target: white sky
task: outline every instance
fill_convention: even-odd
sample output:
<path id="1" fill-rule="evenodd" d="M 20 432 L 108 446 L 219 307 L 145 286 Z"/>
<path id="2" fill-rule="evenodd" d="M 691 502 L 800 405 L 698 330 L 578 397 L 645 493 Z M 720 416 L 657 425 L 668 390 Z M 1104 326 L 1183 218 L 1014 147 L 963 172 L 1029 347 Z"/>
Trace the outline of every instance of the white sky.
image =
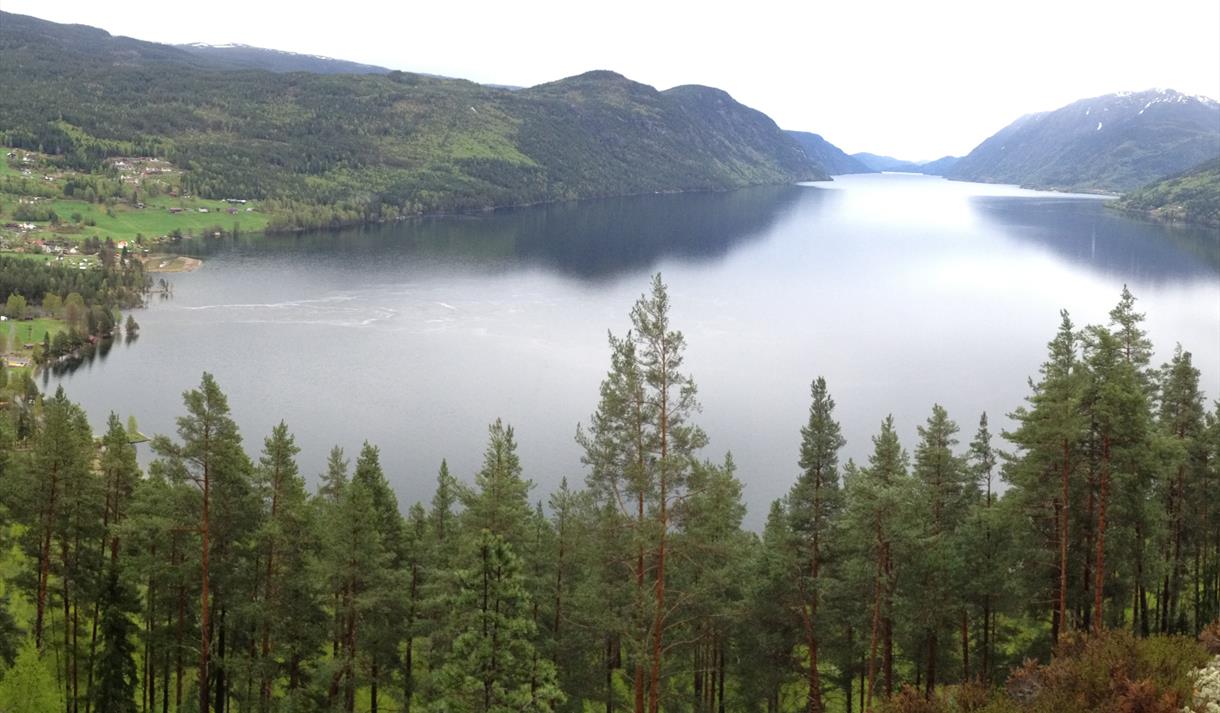
<path id="1" fill-rule="evenodd" d="M 1023 113 L 1052 109 L 1080 98 L 1118 91 L 1162 87 L 1220 98 L 1220 0 L 1025 0 L 1014 2 L 928 0 L 893 2 L 826 0 L 738 2 L 721 6 L 709 0 L 622 0 L 596 4 L 570 0 L 405 2 L 354 0 L 342 2 L 215 0 L 200 4 L 155 0 L 0 0 L 2 10 L 100 27 L 114 33 L 160 42 L 240 43 L 359 61 L 403 70 L 435 73 L 486 82 L 528 86 L 593 69 L 610 69 L 662 89 L 690 82 L 720 87 L 744 103 L 767 113 L 784 128 L 815 131 L 849 152 L 869 151 L 917 161 L 966 151 Z"/>

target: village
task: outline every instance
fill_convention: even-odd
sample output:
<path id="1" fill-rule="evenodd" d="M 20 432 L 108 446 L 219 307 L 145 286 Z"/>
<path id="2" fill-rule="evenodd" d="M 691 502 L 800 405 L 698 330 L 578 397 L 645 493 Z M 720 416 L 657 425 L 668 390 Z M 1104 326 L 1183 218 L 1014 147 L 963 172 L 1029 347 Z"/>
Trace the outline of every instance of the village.
<path id="1" fill-rule="evenodd" d="M 117 157 L 106 159 L 96 172 L 86 173 L 63 166 L 60 159 L 25 149 L 7 149 L 0 164 L 0 253 L 39 258 L 86 270 L 100 266 L 99 249 L 105 244 L 141 260 L 154 253 L 157 244 L 195 238 L 224 236 L 242 232 L 262 232 L 268 219 L 255 202 L 242 197 L 203 199 L 183 189 L 183 171 L 164 159 L 153 157 Z"/>

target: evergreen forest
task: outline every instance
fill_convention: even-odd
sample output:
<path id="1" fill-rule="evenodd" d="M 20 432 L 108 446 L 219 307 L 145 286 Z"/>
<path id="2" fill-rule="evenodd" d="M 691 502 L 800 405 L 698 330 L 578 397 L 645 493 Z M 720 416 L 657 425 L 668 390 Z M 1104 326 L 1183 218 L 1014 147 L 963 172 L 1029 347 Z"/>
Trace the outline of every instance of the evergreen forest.
<path id="1" fill-rule="evenodd" d="M 130 425 L 113 413 L 100 437 L 67 394 L 6 387 L 0 427 L 0 712 L 13 713 L 529 712 L 1012 712 L 1204 710 L 1205 686 L 1197 675 L 1220 646 L 1220 503 L 1220 423 L 1189 351 L 1179 345 L 1168 363 L 1156 364 L 1134 295 L 1124 289 L 1105 324 L 1077 325 L 1065 310 L 1023 404 L 1014 404 L 1005 430 L 998 414 L 952 414 L 933 403 L 911 443 L 898 436 L 907 427 L 880 413 L 867 460 L 846 460 L 832 385 L 811 369 L 807 421 L 783 425 L 800 444 L 787 496 L 771 504 L 760 532 L 743 527 L 745 481 L 790 474 L 738 474 L 728 444 L 712 443 L 700 426 L 700 403 L 666 287 L 658 274 L 607 342 L 607 368 L 590 418 L 576 428 L 585 477 L 545 493 L 533 488 L 512 424 L 490 423 L 478 473 L 454 473 L 441 461 L 430 502 L 399 503 L 391 483 L 409 475 L 383 471 L 377 445 L 333 449 L 322 474 L 302 471 L 290 422 L 262 434 L 241 433 L 221 386 L 208 373 L 183 396 L 176 431 L 154 437 L 143 469 Z"/>

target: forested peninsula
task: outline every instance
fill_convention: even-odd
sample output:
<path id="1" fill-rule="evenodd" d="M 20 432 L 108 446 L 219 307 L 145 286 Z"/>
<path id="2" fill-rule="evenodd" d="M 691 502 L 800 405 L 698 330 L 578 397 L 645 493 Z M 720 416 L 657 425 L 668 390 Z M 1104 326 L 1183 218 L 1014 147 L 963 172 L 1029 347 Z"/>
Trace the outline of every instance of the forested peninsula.
<path id="1" fill-rule="evenodd" d="M 499 420 L 490 425 L 479 472 L 459 475 L 440 462 L 431 502 L 398 503 L 375 444 L 333 449 L 323 474 L 302 473 L 290 424 L 282 423 L 252 443 L 238 430 L 220 385 L 208 374 L 185 394 L 175 433 L 154 437 L 149 468 L 139 467 L 131 430 L 116 413 L 96 438 L 83 411 L 66 396 L 5 387 L 0 435 L 0 710 L 26 713 L 164 711 L 700 711 L 1068 712 L 1205 710 L 1219 704 L 1220 632 L 1220 419 L 1208 408 L 1190 352 L 1178 347 L 1169 363 L 1157 367 L 1133 296 L 1125 289 L 1106 324 L 1080 327 L 1064 312 L 1024 404 L 1014 404 L 1011 432 L 997 433 L 986 415 L 951 415 L 935 404 L 910 445 L 898 438 L 903 426 L 882 413 L 867 462 L 840 461 L 843 440 L 829 383 L 813 377 L 807 422 L 799 425 L 800 453 L 789 494 L 772 504 L 761 533 L 743 529 L 742 485 L 726 443 L 711 444 L 700 426 L 696 383 L 683 367 L 686 345 L 659 274 L 609 341 L 609 365 L 591 417 L 577 429 L 585 480 L 539 494 L 517 454 L 517 432 Z"/>

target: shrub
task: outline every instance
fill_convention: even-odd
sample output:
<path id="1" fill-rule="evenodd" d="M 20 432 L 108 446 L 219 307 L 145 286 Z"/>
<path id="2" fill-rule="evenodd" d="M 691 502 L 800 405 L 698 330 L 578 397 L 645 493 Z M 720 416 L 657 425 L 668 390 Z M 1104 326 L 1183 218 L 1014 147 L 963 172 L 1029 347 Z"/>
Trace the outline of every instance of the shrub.
<path id="1" fill-rule="evenodd" d="M 904 685 L 898 692 L 882 703 L 879 709 L 879 713 L 948 713 L 948 708 L 936 697 L 928 700 L 921 691 L 909 685 Z"/>
<path id="2" fill-rule="evenodd" d="M 1206 661 L 1206 651 L 1187 637 L 1162 636 L 1139 640 L 1126 631 L 1112 631 L 1099 636 L 1068 636 L 1056 650 L 1055 658 L 1048 665 L 1031 667 L 1028 662 L 1010 678 L 1009 695 L 1032 713 L 1177 713 L 1191 698 L 1194 671 Z"/>
<path id="3" fill-rule="evenodd" d="M 1206 626 L 1199 636 L 1199 640 L 1207 652 L 1212 655 L 1220 655 L 1220 619 Z"/>

